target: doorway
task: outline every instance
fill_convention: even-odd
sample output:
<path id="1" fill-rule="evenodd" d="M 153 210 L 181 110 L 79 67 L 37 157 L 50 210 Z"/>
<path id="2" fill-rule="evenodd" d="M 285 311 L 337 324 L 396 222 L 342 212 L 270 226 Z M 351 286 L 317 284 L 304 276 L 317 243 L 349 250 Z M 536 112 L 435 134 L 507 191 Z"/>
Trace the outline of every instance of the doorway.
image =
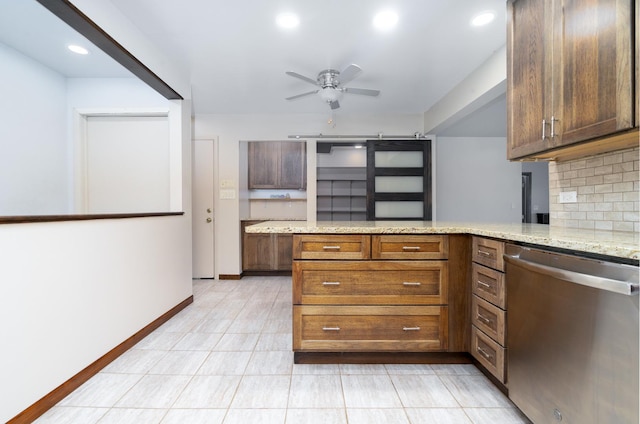
<path id="1" fill-rule="evenodd" d="M 531 193 L 532 183 L 532 172 L 523 172 L 522 175 L 522 223 L 531 223 L 531 211 L 532 197 Z"/>
<path id="2" fill-rule="evenodd" d="M 194 140 L 193 147 L 192 192 L 192 226 L 193 278 L 198 279 L 215 279 L 214 233 L 215 223 L 214 206 L 214 140 Z"/>

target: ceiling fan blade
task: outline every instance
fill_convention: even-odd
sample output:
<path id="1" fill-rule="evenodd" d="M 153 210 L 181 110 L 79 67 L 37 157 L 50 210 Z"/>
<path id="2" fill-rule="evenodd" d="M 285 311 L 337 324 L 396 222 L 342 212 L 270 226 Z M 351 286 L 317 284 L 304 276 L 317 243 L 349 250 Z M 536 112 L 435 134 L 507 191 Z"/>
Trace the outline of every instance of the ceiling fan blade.
<path id="1" fill-rule="evenodd" d="M 329 102 L 330 108 L 333 110 L 338 109 L 340 106 L 339 102 L 336 100 L 337 101 L 333 101 Z"/>
<path id="2" fill-rule="evenodd" d="M 318 93 L 319 90 L 315 90 L 313 91 L 307 92 L 289 97 L 285 98 L 287 100 L 292 100 L 296 99 L 309 95 Z"/>
<path id="3" fill-rule="evenodd" d="M 318 82 L 315 80 L 297 73 L 292 71 L 286 71 L 286 74 L 293 77 L 297 78 L 314 85 L 318 85 Z"/>
<path id="4" fill-rule="evenodd" d="M 342 85 L 343 85 L 349 82 L 355 78 L 362 70 L 358 65 L 352 64 L 351 64 L 340 73 L 339 80 Z"/>
<path id="5" fill-rule="evenodd" d="M 377 96 L 381 93 L 380 92 L 379 90 L 366 89 L 358 88 L 345 88 L 347 87 L 343 88 L 343 92 L 354 94 L 372 96 Z"/>

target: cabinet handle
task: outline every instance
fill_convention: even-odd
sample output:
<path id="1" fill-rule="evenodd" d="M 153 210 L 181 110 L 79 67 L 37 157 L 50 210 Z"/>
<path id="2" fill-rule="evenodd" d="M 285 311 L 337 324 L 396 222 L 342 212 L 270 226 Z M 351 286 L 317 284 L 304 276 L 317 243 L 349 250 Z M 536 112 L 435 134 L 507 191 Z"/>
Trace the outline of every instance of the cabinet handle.
<path id="1" fill-rule="evenodd" d="M 419 282 L 403 282 L 403 285 L 406 286 L 421 286 L 421 283 Z"/>
<path id="2" fill-rule="evenodd" d="M 323 246 L 323 250 L 340 250 L 340 246 Z"/>
<path id="3" fill-rule="evenodd" d="M 480 347 L 478 345 L 477 350 L 477 351 L 483 355 L 486 359 L 492 359 L 492 355 L 491 355 L 484 350 Z"/>
<path id="4" fill-rule="evenodd" d="M 340 282 L 329 281 L 325 281 L 321 283 L 326 286 L 339 286 L 340 284 Z"/>
<path id="5" fill-rule="evenodd" d="M 420 327 L 403 327 L 403 331 L 420 331 Z"/>
<path id="6" fill-rule="evenodd" d="M 492 322 L 492 320 L 485 317 L 479 313 L 477 314 L 477 318 L 483 321 L 488 324 Z"/>
<path id="7" fill-rule="evenodd" d="M 542 135 L 541 139 L 544 140 L 546 139 L 546 128 L 547 122 L 546 124 L 546 119 L 543 119 L 542 122 Z"/>
<path id="8" fill-rule="evenodd" d="M 418 246 L 403 246 L 402 249 L 404 251 L 419 251 L 420 249 L 420 247 Z"/>
<path id="9" fill-rule="evenodd" d="M 488 284 L 482 281 L 478 280 L 477 281 L 478 284 L 487 288 L 490 288 L 491 287 L 490 284 Z"/>
<path id="10" fill-rule="evenodd" d="M 322 330 L 325 331 L 340 331 L 340 327 L 323 327 Z"/>
<path id="11" fill-rule="evenodd" d="M 556 122 L 559 120 L 554 117 L 556 116 L 552 116 L 551 119 L 551 132 L 550 137 L 553 138 L 556 136 L 555 131 L 555 122 Z"/>
<path id="12" fill-rule="evenodd" d="M 478 249 L 477 253 L 480 255 L 489 256 L 491 256 L 491 253 Z"/>

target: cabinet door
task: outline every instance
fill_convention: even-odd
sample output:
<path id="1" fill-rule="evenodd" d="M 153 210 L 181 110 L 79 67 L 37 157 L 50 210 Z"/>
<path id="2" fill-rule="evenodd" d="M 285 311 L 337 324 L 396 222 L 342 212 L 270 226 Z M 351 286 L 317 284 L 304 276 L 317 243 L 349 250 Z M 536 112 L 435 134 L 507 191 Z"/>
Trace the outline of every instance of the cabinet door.
<path id="1" fill-rule="evenodd" d="M 248 177 L 249 181 L 248 183 L 249 189 L 273 189 L 278 188 L 278 175 L 279 157 L 280 153 L 279 144 L 268 142 L 248 142 L 248 166 L 249 164 Z"/>
<path id="2" fill-rule="evenodd" d="M 279 234 L 275 236 L 275 245 L 276 251 L 275 258 L 276 262 L 275 265 L 275 269 L 281 271 L 292 271 L 292 260 L 293 234 Z"/>
<path id="3" fill-rule="evenodd" d="M 243 238 L 243 270 L 248 271 L 256 271 L 273 270 L 274 268 L 273 247 L 272 234 L 245 234 Z"/>
<path id="4" fill-rule="evenodd" d="M 278 186 L 282 189 L 306 189 L 306 142 L 279 142 L 280 146 L 280 153 L 279 176 Z"/>
<path id="5" fill-rule="evenodd" d="M 551 72 L 551 25 L 552 19 L 551 2 L 547 0 L 519 0 L 508 3 L 507 42 L 507 63 L 508 155 L 508 159 L 515 159 L 551 148 L 550 128 L 545 125 L 543 138 L 543 120 L 547 115 L 551 116 L 552 83 Z"/>
<path id="6" fill-rule="evenodd" d="M 608 135 L 633 127 L 633 47 L 632 2 L 628 0 L 561 0 L 563 16 L 554 26 L 556 30 L 554 36 L 557 41 L 560 60 L 556 64 L 558 71 L 554 77 L 562 80 L 562 90 L 556 98 L 555 116 L 558 120 L 555 124 L 559 144 L 564 145 Z"/>

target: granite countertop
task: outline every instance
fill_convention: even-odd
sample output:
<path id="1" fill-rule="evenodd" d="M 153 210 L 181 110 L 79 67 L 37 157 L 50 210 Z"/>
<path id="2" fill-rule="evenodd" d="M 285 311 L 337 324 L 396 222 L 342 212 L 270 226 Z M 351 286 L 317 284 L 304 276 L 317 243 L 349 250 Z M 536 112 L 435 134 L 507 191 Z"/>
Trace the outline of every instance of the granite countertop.
<path id="1" fill-rule="evenodd" d="M 475 223 L 424 221 L 270 221 L 246 227 L 245 232 L 250 233 L 288 233 L 311 234 L 469 234 L 545 246 L 636 260 L 640 259 L 640 234 L 632 232 L 607 231 L 557 227 L 539 224 Z"/>

